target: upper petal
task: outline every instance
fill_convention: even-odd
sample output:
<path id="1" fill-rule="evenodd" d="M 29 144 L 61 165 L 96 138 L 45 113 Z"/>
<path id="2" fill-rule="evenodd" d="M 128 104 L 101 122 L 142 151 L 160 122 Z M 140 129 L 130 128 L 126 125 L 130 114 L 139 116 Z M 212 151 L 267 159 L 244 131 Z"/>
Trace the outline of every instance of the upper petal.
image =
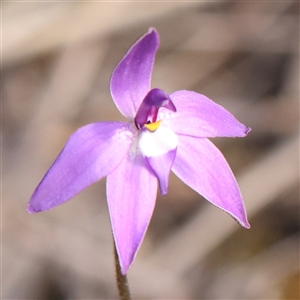
<path id="1" fill-rule="evenodd" d="M 175 133 L 184 135 L 188 135 L 196 137 L 244 137 L 251 129 L 242 124 L 228 111 L 205 96 L 195 92 L 182 90 L 172 93 L 170 97 L 174 104 L 178 112 L 174 113 L 165 110 L 160 112 L 164 115 L 159 115 L 159 118 L 166 119 L 170 122 L 170 125 Z"/>
<path id="2" fill-rule="evenodd" d="M 119 111 L 126 117 L 133 119 L 142 101 L 150 89 L 151 77 L 155 56 L 159 43 L 159 36 L 155 29 L 152 28 L 134 44 L 116 67 L 112 75 L 110 83 L 110 88 L 112 97 Z"/>
<path id="3" fill-rule="evenodd" d="M 175 160 L 173 165 L 172 170 L 180 179 L 204 197 L 213 204 L 227 212 L 232 216 L 243 226 L 249 228 L 250 226 L 248 222 L 244 205 L 238 185 L 234 176 L 229 166 L 221 152 L 206 138 L 196 138 L 188 136 L 179 136 L 179 143 Z"/>
<path id="4" fill-rule="evenodd" d="M 116 169 L 107 176 L 107 198 L 113 233 L 121 265 L 122 273 L 126 274 L 142 241 L 150 221 L 154 209 L 157 190 L 157 179 L 141 154 L 133 156 L 129 154 Z"/>
<path id="5" fill-rule="evenodd" d="M 72 135 L 34 192 L 28 204 L 28 212 L 32 213 L 50 209 L 70 199 L 86 187 L 110 173 L 115 169 L 127 153 L 132 143 L 133 135 L 129 124 L 121 122 L 104 122 L 90 124 L 79 129 Z"/>

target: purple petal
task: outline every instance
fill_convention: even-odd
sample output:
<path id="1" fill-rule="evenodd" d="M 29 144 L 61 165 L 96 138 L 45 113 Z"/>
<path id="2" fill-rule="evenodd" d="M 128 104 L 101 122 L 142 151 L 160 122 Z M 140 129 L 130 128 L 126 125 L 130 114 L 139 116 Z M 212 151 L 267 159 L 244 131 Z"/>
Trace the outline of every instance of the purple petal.
<path id="1" fill-rule="evenodd" d="M 213 204 L 227 212 L 246 228 L 250 227 L 247 218 L 245 209 L 239 188 L 232 172 L 221 152 L 206 138 L 196 138 L 188 136 L 179 136 L 179 143 L 175 160 L 173 165 L 172 170 L 180 179 L 204 197 Z"/>
<path id="2" fill-rule="evenodd" d="M 90 124 L 81 128 L 72 135 L 59 155 L 38 186 L 30 199 L 28 206 L 28 212 L 33 213 L 50 209 L 70 199 L 85 188 L 113 171 L 120 163 L 127 153 L 132 143 L 133 135 L 129 124 L 120 122 L 104 122 Z"/>
<path id="3" fill-rule="evenodd" d="M 191 91 L 182 91 L 177 91 L 170 95 L 170 97 L 176 107 L 177 111 L 176 113 L 171 113 L 165 110 L 163 113 L 170 117 L 169 119 L 172 128 L 175 133 L 183 135 L 187 135 L 197 137 L 244 137 L 251 129 L 242 124 L 228 111 L 205 96 Z M 164 116 L 159 116 L 159 118 L 167 118 Z"/>
<path id="4" fill-rule="evenodd" d="M 110 83 L 110 88 L 112 97 L 118 109 L 125 117 L 133 119 L 142 101 L 150 89 L 151 78 L 155 55 L 159 44 L 159 36 L 155 29 L 151 28 L 148 32 L 139 39 L 129 50 L 117 66 L 112 75 Z"/>
<path id="5" fill-rule="evenodd" d="M 159 181 L 159 183 L 160 191 L 162 195 L 166 195 L 168 192 L 168 185 L 170 172 L 176 155 L 176 149 L 170 151 L 165 154 L 160 156 L 146 157 L 146 159 L 153 170 Z"/>
<path id="6" fill-rule="evenodd" d="M 114 171 L 107 176 L 107 198 L 113 233 L 121 265 L 122 273 L 125 274 L 132 262 L 145 234 L 153 212 L 155 204 L 157 189 L 157 180 L 145 159 L 139 154 L 131 158 L 131 152 Z"/>

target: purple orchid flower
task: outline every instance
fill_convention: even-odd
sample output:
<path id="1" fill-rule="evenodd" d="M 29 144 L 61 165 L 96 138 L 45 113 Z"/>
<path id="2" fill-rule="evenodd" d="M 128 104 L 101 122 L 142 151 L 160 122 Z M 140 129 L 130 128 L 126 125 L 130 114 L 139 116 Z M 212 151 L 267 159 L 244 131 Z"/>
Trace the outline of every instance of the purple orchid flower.
<path id="1" fill-rule="evenodd" d="M 181 90 L 168 95 L 162 90 L 157 88 L 150 90 L 150 84 L 155 55 L 159 44 L 159 36 L 155 29 L 152 28 L 132 46 L 113 72 L 110 83 L 111 95 L 119 111 L 128 118 L 128 122 L 100 122 L 87 125 L 77 130 L 71 137 L 32 195 L 28 205 L 28 213 L 34 213 L 50 209 L 65 202 L 93 183 L 107 175 L 107 198 L 113 233 L 120 262 L 122 273 L 126 274 L 144 237 L 154 209 L 158 184 L 162 195 L 167 194 L 169 174 L 171 170 L 184 182 L 216 206 L 227 212 L 243 226 L 249 228 L 243 201 L 235 178 L 223 155 L 207 138 L 220 137 L 245 137 L 250 129 L 239 122 L 225 109 L 203 95 L 191 91 Z"/>

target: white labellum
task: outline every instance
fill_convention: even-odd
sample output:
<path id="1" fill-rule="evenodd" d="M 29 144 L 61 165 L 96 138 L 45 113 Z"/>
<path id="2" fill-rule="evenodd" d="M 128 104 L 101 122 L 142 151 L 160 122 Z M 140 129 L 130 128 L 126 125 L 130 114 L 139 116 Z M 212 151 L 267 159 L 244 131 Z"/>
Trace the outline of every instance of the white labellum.
<path id="1" fill-rule="evenodd" d="M 150 157 L 159 156 L 164 154 L 176 148 L 178 144 L 178 138 L 176 134 L 168 127 L 160 126 L 155 132 L 151 132 L 147 130 L 141 132 L 139 139 L 138 145 L 141 152 L 144 156 Z"/>

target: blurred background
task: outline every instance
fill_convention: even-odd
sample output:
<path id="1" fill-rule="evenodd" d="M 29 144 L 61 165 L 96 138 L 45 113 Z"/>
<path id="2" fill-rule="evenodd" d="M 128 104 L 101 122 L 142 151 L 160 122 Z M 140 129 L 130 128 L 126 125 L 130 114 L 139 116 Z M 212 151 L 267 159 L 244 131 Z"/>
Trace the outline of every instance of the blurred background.
<path id="1" fill-rule="evenodd" d="M 228 215 L 214 207 L 172 175 L 168 196 L 159 196 L 148 232 L 128 275 L 134 299 L 299 299 L 299 128 L 299 1 L 145 2 L 74 2 L 2 2 L 2 230 L 2 299 L 118 299 L 114 276 L 112 239 L 105 194 L 105 179 L 88 188 L 72 200 L 50 211 L 33 215 L 27 214 L 26 207 L 31 194 L 71 134 L 79 127 L 92 122 L 122 119 L 111 98 L 109 91 L 109 81 L 112 71 L 131 45 L 152 26 L 160 33 L 161 44 L 157 54 L 152 83 L 152 87 L 159 87 L 169 93 L 182 89 L 193 90 L 206 95 L 229 110 L 243 123 L 251 127 L 253 131 L 244 139 L 213 139 L 214 143 L 221 149 L 237 177 L 252 226 L 250 230 L 243 229 Z"/>

